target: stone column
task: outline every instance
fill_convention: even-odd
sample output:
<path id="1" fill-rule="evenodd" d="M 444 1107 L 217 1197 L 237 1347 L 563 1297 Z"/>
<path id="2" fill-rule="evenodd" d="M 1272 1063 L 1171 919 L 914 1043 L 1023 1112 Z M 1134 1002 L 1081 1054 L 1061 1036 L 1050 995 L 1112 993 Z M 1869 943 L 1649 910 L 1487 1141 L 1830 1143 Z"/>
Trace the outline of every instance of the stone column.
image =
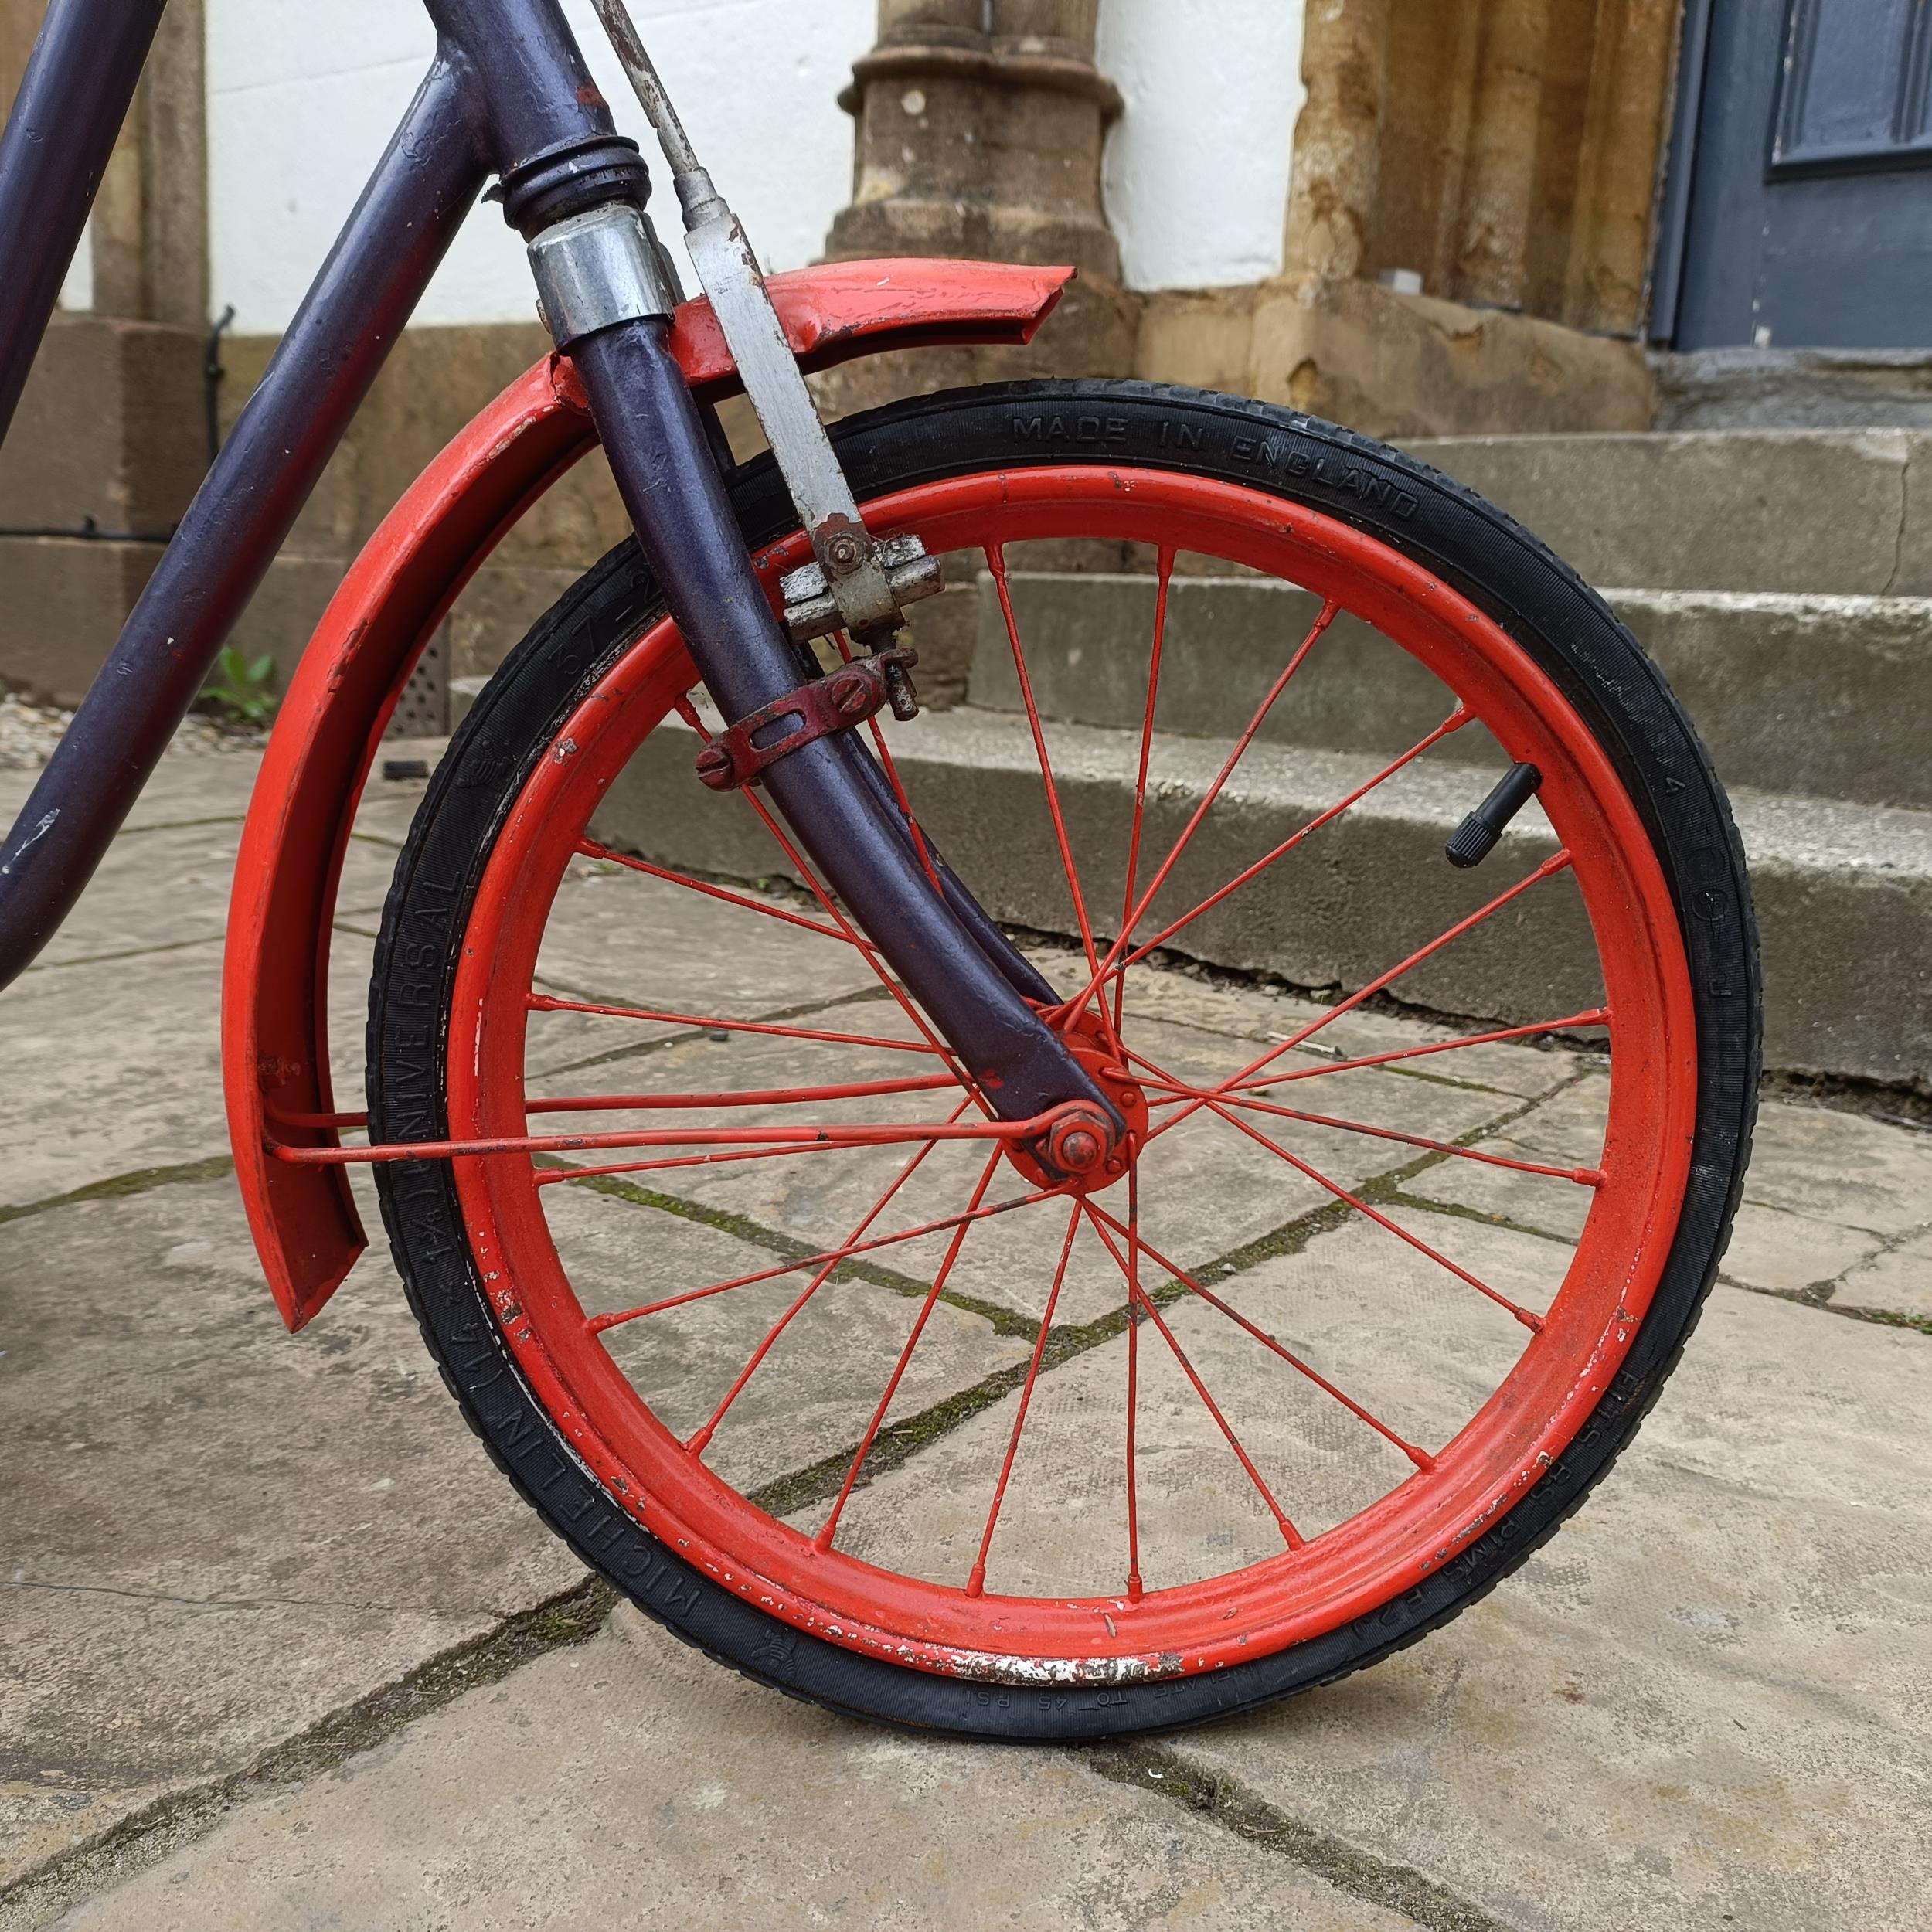
<path id="1" fill-rule="evenodd" d="M 209 287 L 204 29 L 202 0 L 170 0 L 148 60 L 134 107 L 112 155 L 95 202 L 91 229 L 95 313 L 204 331 L 208 320 Z"/>
<path id="2" fill-rule="evenodd" d="M 1491 0 L 1481 52 L 1463 191 L 1456 291 L 1465 301 L 1517 310 L 1523 305 L 1530 223 L 1535 194 L 1545 63 L 1549 29 L 1549 0 Z"/>
<path id="3" fill-rule="evenodd" d="M 1041 375 L 1128 374 L 1133 367 L 1137 306 L 1120 288 L 1120 252 L 1101 209 L 1100 160 L 1106 128 L 1122 108 L 1119 93 L 1094 65 L 1097 0 L 879 0 L 879 40 L 859 63 L 841 101 L 857 121 L 853 202 L 833 222 L 826 252 L 832 260 L 926 254 L 1077 267 L 1080 277 L 1030 349 L 921 352 L 862 362 L 822 379 L 827 405 L 841 413 L 915 391 L 954 384 Z"/>
<path id="4" fill-rule="evenodd" d="M 1563 319 L 1576 326 L 1605 333 L 1634 333 L 1641 325 L 1662 148 L 1667 134 L 1679 11 L 1676 0 L 1599 0 L 1595 50 L 1583 134 L 1564 294 Z"/>
<path id="5" fill-rule="evenodd" d="M 1362 272 L 1379 185 L 1380 133 L 1386 80 L 1391 0 L 1308 0 L 1304 28 L 1301 70 L 1307 95 L 1295 128 L 1292 174 L 1284 237 L 1284 277 L 1345 281 Z"/>

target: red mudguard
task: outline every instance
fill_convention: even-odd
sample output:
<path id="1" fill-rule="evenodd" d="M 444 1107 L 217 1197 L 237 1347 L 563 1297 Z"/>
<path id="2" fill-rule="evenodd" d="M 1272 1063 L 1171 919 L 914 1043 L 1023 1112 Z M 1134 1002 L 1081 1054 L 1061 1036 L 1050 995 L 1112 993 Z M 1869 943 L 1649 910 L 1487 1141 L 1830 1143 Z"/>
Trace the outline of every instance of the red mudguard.
<path id="1" fill-rule="evenodd" d="M 421 651 L 471 575 L 528 508 L 594 444 L 594 432 L 568 360 L 553 356 L 507 389 L 437 457 L 385 520 L 345 577 L 290 683 L 266 753 L 240 843 L 226 951 L 223 998 L 223 1077 L 236 1172 L 258 1253 L 278 1307 L 291 1330 L 301 1328 L 325 1304 L 366 1243 L 343 1168 L 294 1165 L 274 1158 L 270 1145 L 334 1145 L 335 1128 L 313 1124 L 334 1114 L 325 1005 L 332 919 L 349 830 L 382 733 Z M 1073 272 L 937 260 L 840 264 L 773 277 L 770 287 L 793 349 L 808 369 L 907 345 L 1029 341 Z M 742 386 L 709 305 L 699 301 L 677 311 L 671 345 L 700 399 L 716 400 Z"/>

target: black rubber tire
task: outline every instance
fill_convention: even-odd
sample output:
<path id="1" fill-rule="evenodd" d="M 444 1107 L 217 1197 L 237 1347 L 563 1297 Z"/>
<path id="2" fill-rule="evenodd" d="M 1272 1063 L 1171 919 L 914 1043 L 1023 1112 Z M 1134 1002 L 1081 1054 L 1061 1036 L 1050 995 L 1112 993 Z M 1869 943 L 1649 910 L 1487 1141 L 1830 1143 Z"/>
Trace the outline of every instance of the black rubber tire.
<path id="1" fill-rule="evenodd" d="M 1691 964 L 1699 1032 L 1699 1094 L 1692 1174 L 1672 1255 L 1621 1373 L 1568 1450 L 1485 1535 L 1418 1587 L 1331 1634 L 1216 1673 L 1115 1689 L 1022 1690 L 934 1675 L 846 1650 L 781 1623 L 681 1563 L 608 1497 L 565 1444 L 515 1369 L 484 1296 L 446 1163 L 378 1167 L 384 1218 L 413 1308 L 453 1395 L 501 1468 L 560 1536 L 655 1619 L 747 1676 L 832 1708 L 892 1724 L 1002 1739 L 1071 1740 L 1170 1728 L 1231 1714 L 1338 1678 L 1414 1641 L 1488 1591 L 1570 1515 L 1631 1436 L 1679 1356 L 1715 1274 L 1748 1159 L 1760 1062 L 1757 940 L 1741 852 L 1723 792 L 1695 733 L 1654 666 L 1600 600 L 1526 531 L 1458 483 L 1383 445 L 1282 408 L 1145 383 L 1031 384 L 953 393 L 894 406 L 842 424 L 835 437 L 860 498 L 948 476 L 1043 462 L 1147 464 L 1259 486 L 1366 529 L 1443 577 L 1496 620 L 1553 678 L 1611 755 L 1648 826 L 1679 909 Z M 381 1139 L 438 1138 L 446 1132 L 442 1048 L 468 906 L 505 815 L 563 719 L 658 607 L 656 592 L 632 543 L 599 563 L 537 625 L 487 686 L 431 782 L 398 866 L 376 954 L 367 1045 L 372 1132 Z M 738 470 L 730 493 L 748 543 L 765 544 L 796 523 L 768 457 Z"/>

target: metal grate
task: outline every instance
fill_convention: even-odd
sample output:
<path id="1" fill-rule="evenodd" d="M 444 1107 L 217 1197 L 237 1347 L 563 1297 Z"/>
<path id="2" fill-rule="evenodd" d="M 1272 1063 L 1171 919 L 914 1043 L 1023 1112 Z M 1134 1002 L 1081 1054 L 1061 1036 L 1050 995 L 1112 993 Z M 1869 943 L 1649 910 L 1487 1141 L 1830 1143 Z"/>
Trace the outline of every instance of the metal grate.
<path id="1" fill-rule="evenodd" d="M 384 736 L 387 739 L 446 736 L 450 729 L 447 626 L 440 627 L 424 651 L 403 691 Z"/>

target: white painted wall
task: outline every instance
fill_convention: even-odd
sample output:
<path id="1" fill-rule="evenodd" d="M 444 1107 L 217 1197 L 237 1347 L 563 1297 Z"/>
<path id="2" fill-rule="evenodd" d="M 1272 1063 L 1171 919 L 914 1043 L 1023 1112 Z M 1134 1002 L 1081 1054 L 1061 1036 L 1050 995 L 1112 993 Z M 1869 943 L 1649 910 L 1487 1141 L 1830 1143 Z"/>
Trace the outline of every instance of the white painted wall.
<path id="1" fill-rule="evenodd" d="M 1121 247 L 1124 281 L 1133 289 L 1196 288 L 1253 283 L 1280 271 L 1293 129 L 1304 94 L 1299 75 L 1303 9 L 1300 0 L 1103 0 L 1098 46 L 1100 65 L 1121 90 L 1127 107 L 1110 137 L 1103 170 L 1107 213 Z"/>
<path id="2" fill-rule="evenodd" d="M 212 293 L 216 311 L 232 302 L 241 333 L 277 333 L 289 320 L 427 66 L 434 36 L 417 0 L 207 0 Z M 1128 101 L 1105 158 L 1106 194 L 1130 287 L 1202 287 L 1250 282 L 1278 270 L 1292 124 L 1299 107 L 1300 0 L 1104 0 L 1099 56 Z M 833 215 L 850 198 L 852 126 L 835 98 L 876 32 L 875 0 L 633 0 L 633 11 L 699 148 L 770 267 L 784 270 L 817 258 Z M 425 323 L 529 320 L 534 303 L 520 243 L 489 205 L 467 223 L 417 315 Z M 655 168 L 657 152 L 587 2 L 565 0 L 583 47 L 624 131 L 639 138 Z"/>
<path id="3" fill-rule="evenodd" d="M 233 302 L 240 332 L 276 333 L 286 326 L 426 68 L 434 37 L 417 0 L 209 0 L 207 7 L 212 294 L 216 309 Z M 820 255 L 832 216 L 851 196 L 852 125 L 835 98 L 876 33 L 874 0 L 632 0 L 632 11 L 702 154 L 738 208 L 762 257 L 776 269 L 801 266 Z M 492 204 L 472 215 L 418 311 L 418 321 L 444 324 L 532 319 L 534 296 L 521 243 Z M 566 11 L 621 131 L 638 139 L 662 182 L 655 146 L 587 0 L 566 0 Z"/>
<path id="4" fill-rule="evenodd" d="M 63 310 L 85 313 L 92 310 L 94 298 L 91 219 L 83 230 L 59 293 L 58 306 Z"/>

